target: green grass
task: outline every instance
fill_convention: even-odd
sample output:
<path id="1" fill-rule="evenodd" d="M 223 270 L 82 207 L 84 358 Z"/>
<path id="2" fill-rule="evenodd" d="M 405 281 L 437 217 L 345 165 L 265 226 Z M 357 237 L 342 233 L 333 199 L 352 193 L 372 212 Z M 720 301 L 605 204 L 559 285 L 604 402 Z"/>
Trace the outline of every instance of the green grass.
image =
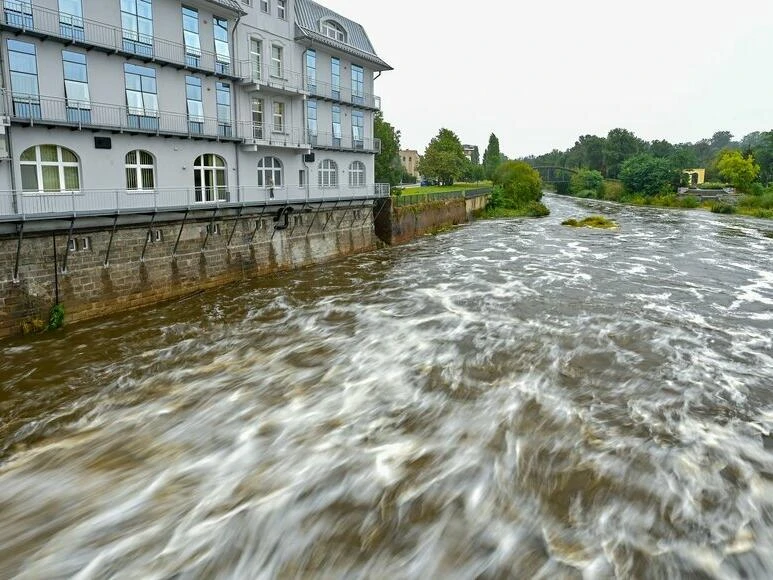
<path id="1" fill-rule="evenodd" d="M 573 227 L 582 227 L 604 229 L 614 229 L 619 227 L 617 223 L 609 219 L 602 216 L 594 215 L 596 216 L 591 216 L 578 220 L 573 218 L 563 221 L 562 225 Z"/>
<path id="2" fill-rule="evenodd" d="M 482 188 L 491 186 L 493 184 L 489 181 L 481 181 L 483 182 L 471 183 L 456 183 L 452 186 L 427 186 L 423 187 L 419 186 L 411 187 L 402 189 L 401 195 L 406 196 L 424 194 L 446 192 Z"/>
<path id="3" fill-rule="evenodd" d="M 542 202 L 531 202 L 526 205 L 517 209 L 500 207 L 492 209 L 486 209 L 483 213 L 481 217 L 485 219 L 517 218 L 528 217 L 544 217 L 550 214 L 549 210 Z"/>

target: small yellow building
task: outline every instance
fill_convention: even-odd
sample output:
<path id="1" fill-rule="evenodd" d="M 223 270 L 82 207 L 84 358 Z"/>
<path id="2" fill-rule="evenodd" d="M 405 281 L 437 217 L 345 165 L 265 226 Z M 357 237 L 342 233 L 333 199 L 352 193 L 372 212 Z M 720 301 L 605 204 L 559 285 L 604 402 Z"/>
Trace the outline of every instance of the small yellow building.
<path id="1" fill-rule="evenodd" d="M 697 168 L 695 169 L 687 169 L 682 172 L 689 176 L 689 186 L 695 187 L 705 182 L 705 178 L 706 168 Z"/>
<path id="2" fill-rule="evenodd" d="M 419 178 L 418 165 L 420 157 L 417 150 L 401 150 L 399 153 L 403 167 L 408 174 Z"/>

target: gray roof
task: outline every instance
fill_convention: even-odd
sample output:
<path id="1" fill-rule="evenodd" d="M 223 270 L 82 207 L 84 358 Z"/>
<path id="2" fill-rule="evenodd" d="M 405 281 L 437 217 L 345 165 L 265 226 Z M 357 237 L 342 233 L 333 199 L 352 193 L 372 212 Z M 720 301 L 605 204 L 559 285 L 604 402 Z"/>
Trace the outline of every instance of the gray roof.
<path id="1" fill-rule="evenodd" d="M 224 6 L 241 14 L 247 14 L 242 8 L 237 0 L 209 0 L 212 2 L 219 5 Z"/>
<path id="2" fill-rule="evenodd" d="M 393 70 L 390 66 L 377 55 L 362 25 L 350 20 L 327 8 L 310 0 L 295 0 L 296 24 L 301 36 L 346 52 L 373 65 L 376 70 Z M 320 33 L 320 22 L 328 19 L 336 22 L 346 30 L 347 36 L 346 44 L 328 37 Z"/>

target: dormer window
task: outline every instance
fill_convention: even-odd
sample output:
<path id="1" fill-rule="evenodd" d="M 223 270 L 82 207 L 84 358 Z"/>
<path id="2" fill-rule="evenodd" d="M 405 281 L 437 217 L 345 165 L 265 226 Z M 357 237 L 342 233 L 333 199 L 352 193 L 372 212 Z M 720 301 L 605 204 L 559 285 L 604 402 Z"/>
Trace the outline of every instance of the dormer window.
<path id="1" fill-rule="evenodd" d="M 330 20 L 326 20 L 321 23 L 321 33 L 326 36 L 340 42 L 347 43 L 347 38 L 346 32 L 340 24 Z"/>

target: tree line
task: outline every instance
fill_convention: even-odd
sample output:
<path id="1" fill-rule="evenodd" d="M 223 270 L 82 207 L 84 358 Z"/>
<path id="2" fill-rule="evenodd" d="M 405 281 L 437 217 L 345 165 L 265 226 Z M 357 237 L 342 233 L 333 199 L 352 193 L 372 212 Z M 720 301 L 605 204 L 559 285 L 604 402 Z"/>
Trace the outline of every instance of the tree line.
<path id="1" fill-rule="evenodd" d="M 604 179 L 622 179 L 625 162 L 637 157 L 641 165 L 650 166 L 653 171 L 663 173 L 667 170 L 677 170 L 681 176 L 682 169 L 705 168 L 707 180 L 717 182 L 724 178 L 720 161 L 731 153 L 734 160 L 739 154 L 746 162 L 759 167 L 758 175 L 754 178 L 764 185 L 773 182 L 773 131 L 751 133 L 736 141 L 730 131 L 718 131 L 710 138 L 702 139 L 694 143 L 683 143 L 673 144 L 666 140 L 645 141 L 627 129 L 617 128 L 612 130 L 604 137 L 593 135 L 581 135 L 573 146 L 564 151 L 555 150 L 542 155 L 525 157 L 524 160 L 534 166 L 553 166 L 598 171 Z"/>
<path id="2" fill-rule="evenodd" d="M 498 138 L 492 133 L 482 159 L 478 147 L 474 145 L 470 158 L 465 155 L 463 145 L 457 134 L 449 128 L 441 128 L 436 136 L 431 140 L 419 162 L 418 171 L 424 178 L 442 185 L 453 185 L 456 181 L 473 182 L 492 180 L 498 167 L 509 159 L 500 151 Z M 375 157 L 375 176 L 377 182 L 395 184 L 412 182 L 413 177 L 406 174 L 399 157 L 401 132 L 385 120 L 380 110 L 375 116 L 374 135 L 381 140 L 381 152 Z"/>

